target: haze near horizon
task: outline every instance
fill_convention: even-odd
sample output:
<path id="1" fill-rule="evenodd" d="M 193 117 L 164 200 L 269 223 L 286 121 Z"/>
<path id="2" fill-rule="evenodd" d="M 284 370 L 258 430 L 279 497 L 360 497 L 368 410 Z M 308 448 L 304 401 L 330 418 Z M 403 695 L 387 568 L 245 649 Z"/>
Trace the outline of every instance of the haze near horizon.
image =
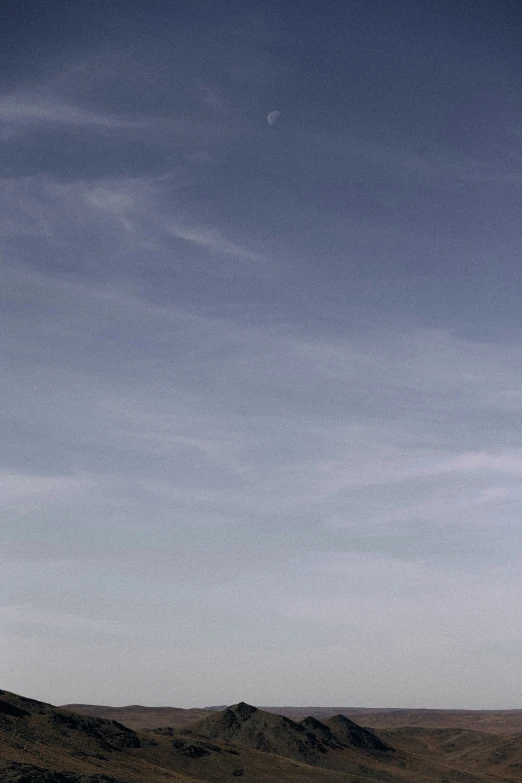
<path id="1" fill-rule="evenodd" d="M 522 206 L 520 5 L 515 2 L 422 0 L 277 3 L 273 2 L 84 2 L 55 0 L 52 4 L 8 2 L 1 31 L 0 154 L 1 329 L 2 543 L 0 578 L 0 669 L 2 688 L 54 703 L 196 706 L 230 703 L 498 709 L 522 707 L 521 630 L 522 371 L 520 217 Z"/>

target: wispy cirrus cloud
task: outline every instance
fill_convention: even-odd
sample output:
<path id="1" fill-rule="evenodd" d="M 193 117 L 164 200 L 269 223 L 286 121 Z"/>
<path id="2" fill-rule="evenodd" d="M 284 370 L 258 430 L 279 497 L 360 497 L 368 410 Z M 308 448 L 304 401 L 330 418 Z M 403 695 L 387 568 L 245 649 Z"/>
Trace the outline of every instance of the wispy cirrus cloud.
<path id="1" fill-rule="evenodd" d="M 165 226 L 167 233 L 175 237 L 186 241 L 191 242 L 215 252 L 218 252 L 230 256 L 252 261 L 260 261 L 262 256 L 224 238 L 215 230 L 188 229 L 169 222 Z"/>
<path id="2" fill-rule="evenodd" d="M 150 119 L 133 119 L 93 112 L 56 101 L 19 96 L 7 96 L 0 99 L 0 120 L 9 123 L 48 123 L 70 125 L 78 127 L 91 127 L 109 130 L 116 130 L 136 128 L 142 128 L 150 126 Z"/>
<path id="3" fill-rule="evenodd" d="M 170 237 L 227 257 L 252 262 L 263 261 L 261 253 L 225 236 L 219 229 L 185 217 L 186 210 L 175 202 L 167 206 L 159 184 L 153 178 L 127 179 L 119 182 L 63 184 L 44 178 L 35 177 L 16 182 L 6 178 L 0 184 L 0 196 L 5 206 L 4 215 L 0 223 L 6 236 L 41 234 L 51 242 L 61 242 L 61 213 L 71 229 L 75 224 L 80 227 L 97 220 L 105 234 L 115 229 L 125 232 L 119 239 L 135 248 L 167 251 Z M 45 192 L 52 201 L 46 203 L 41 194 Z M 181 213 L 179 219 L 171 215 L 177 211 Z M 16 198 L 16 207 L 11 200 Z"/>

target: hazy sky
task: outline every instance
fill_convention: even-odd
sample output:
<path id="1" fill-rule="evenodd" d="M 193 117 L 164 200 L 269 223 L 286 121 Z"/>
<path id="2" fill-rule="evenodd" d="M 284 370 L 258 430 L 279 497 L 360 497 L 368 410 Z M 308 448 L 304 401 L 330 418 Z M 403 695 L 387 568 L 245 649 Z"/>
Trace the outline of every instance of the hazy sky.
<path id="1" fill-rule="evenodd" d="M 157 704 L 188 706 L 229 703 L 498 708 L 522 707 L 522 328 L 522 63 L 520 2 L 471 0 L 159 1 L 12 0 L 0 26 L 1 432 L 0 687 L 56 703 Z M 266 121 L 269 111 L 281 112 L 273 126 Z"/>

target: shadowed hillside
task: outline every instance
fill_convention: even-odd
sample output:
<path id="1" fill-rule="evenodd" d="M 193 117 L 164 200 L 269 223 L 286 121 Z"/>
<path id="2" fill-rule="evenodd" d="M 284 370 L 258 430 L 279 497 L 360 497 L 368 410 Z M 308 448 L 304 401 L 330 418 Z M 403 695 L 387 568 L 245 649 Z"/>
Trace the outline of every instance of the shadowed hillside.
<path id="1" fill-rule="evenodd" d="M 76 714 L 4 691 L 0 691 L 0 780 L 12 783 L 101 783 L 145 781 L 149 783 L 163 783 L 167 780 L 188 783 L 187 779 L 173 772 L 160 771 L 145 761 L 130 755 L 129 750 L 142 748 L 142 739 L 132 730 L 114 721 L 107 721 L 94 717 Z"/>
<path id="2" fill-rule="evenodd" d="M 340 713 L 325 721 L 330 730 L 341 742 L 361 748 L 384 752 L 393 751 L 392 747 L 383 742 L 380 738 L 370 731 L 358 725 Z"/>

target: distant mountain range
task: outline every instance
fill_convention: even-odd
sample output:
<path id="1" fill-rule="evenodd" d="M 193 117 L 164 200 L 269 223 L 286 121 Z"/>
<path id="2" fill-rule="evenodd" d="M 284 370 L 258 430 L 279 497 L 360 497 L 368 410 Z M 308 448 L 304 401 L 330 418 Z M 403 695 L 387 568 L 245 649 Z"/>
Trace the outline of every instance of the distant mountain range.
<path id="1" fill-rule="evenodd" d="M 59 708 L 0 690 L 0 782 L 5 783 L 199 783 L 220 783 L 240 778 L 246 783 L 439 783 L 509 783 L 522 780 L 522 736 L 492 734 L 459 728 L 400 728 L 375 732 L 359 725 L 342 713 L 322 720 L 310 715 L 299 721 L 242 702 L 222 710 L 201 710 L 205 716 L 184 726 L 160 726 L 153 729 L 137 731 L 116 721 Z M 163 715 L 172 708 L 148 708 L 136 706 L 118 709 L 151 716 L 150 710 L 158 710 Z M 98 710 L 114 710 L 108 706 Z"/>
<path id="2" fill-rule="evenodd" d="M 360 725 L 376 729 L 392 729 L 406 726 L 429 728 L 463 728 L 502 734 L 522 732 L 522 710 L 454 710 L 390 708 L 330 707 L 313 706 L 309 707 L 284 707 L 262 706 L 261 710 L 300 720 L 310 715 L 323 721 L 336 714 L 343 714 Z M 214 712 L 226 709 L 227 705 L 188 709 L 172 707 L 146 707 L 139 705 L 118 707 L 78 704 L 66 704 L 63 708 L 80 713 L 119 721 L 136 730 L 170 725 L 175 726 L 188 724 L 199 720 Z"/>

